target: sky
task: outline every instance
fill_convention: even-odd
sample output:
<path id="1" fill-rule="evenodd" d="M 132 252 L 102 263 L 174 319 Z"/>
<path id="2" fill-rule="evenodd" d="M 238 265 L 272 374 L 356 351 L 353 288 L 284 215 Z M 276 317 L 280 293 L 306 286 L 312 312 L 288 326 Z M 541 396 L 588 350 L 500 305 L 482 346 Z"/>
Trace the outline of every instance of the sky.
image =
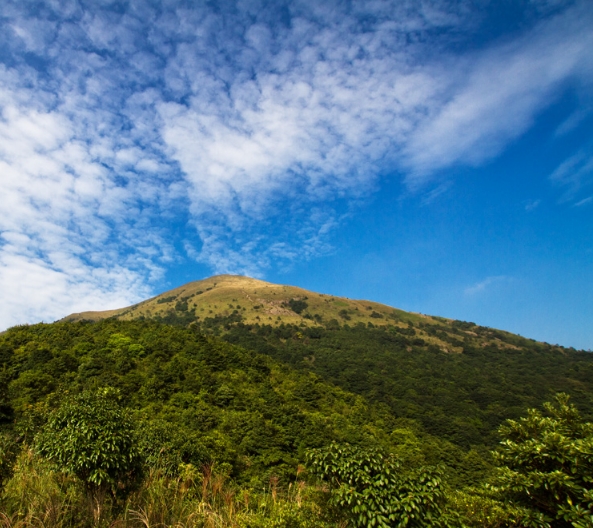
<path id="1" fill-rule="evenodd" d="M 367 298 L 406 310 L 464 320 L 579 349 L 593 350 L 593 3 L 589 0 L 382 0 L 318 1 L 44 0 L 2 0 L 0 10 L 0 327 L 53 321 L 73 312 L 123 307 L 185 283 L 221 273 L 240 274 L 352 298 Z"/>

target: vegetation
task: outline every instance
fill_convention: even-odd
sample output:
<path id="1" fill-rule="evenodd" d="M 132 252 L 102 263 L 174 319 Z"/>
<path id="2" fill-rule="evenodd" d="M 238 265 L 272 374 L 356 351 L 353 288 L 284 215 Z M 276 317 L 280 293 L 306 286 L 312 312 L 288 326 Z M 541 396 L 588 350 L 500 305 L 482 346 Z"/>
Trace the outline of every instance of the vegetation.
<path id="1" fill-rule="evenodd" d="M 352 526 L 361 527 L 376 526 L 381 528 L 410 526 L 408 527 L 451 526 L 453 521 L 444 512 L 443 506 L 446 499 L 438 471 L 422 467 L 413 469 L 403 468 L 401 463 L 392 455 L 379 450 L 342 445 L 332 444 L 328 448 L 313 450 L 308 453 L 308 465 L 321 481 L 328 482 L 330 486 L 330 494 L 329 505 L 335 509 L 334 517 L 346 519 Z"/>
<path id="2" fill-rule="evenodd" d="M 593 417 L 592 355 L 541 343 L 471 324 L 407 314 L 372 303 L 336 299 L 307 292 L 250 283 L 249 303 L 225 282 L 209 281 L 190 291 L 179 289 L 103 319 L 16 327 L 0 335 L 0 526 L 157 526 L 312 527 L 337 526 L 592 527 Z"/>
<path id="3" fill-rule="evenodd" d="M 383 403 L 391 415 L 420 421 L 423 429 L 440 438 L 444 438 L 466 449 L 476 446 L 494 447 L 498 441 L 497 428 L 507 418 L 517 419 L 529 408 L 540 406 L 559 392 L 569 393 L 586 418 L 593 418 L 593 355 L 532 340 L 472 323 L 403 312 L 377 303 L 339 298 L 237 276 L 219 276 L 187 285 L 125 310 L 115 316 L 124 320 L 142 318 L 157 320 L 168 324 L 192 328 L 208 335 L 221 337 L 228 342 L 270 357 L 283 364 L 307 372 L 376 404 Z"/>
<path id="4" fill-rule="evenodd" d="M 114 500 L 118 495 L 125 497 L 129 492 L 130 488 L 140 477 L 141 470 L 140 457 L 131 421 L 118 402 L 119 395 L 116 390 L 106 388 L 92 392 L 86 391 L 62 402 L 60 406 L 48 416 L 47 422 L 34 439 L 38 453 L 54 464 L 56 470 L 75 476 L 83 485 L 92 509 L 95 520 L 100 519 L 105 498 L 109 493 Z"/>
<path id="5" fill-rule="evenodd" d="M 301 371 L 310 372 L 346 390 L 363 396 L 370 401 L 384 404 L 392 415 L 420 421 L 424 429 L 436 436 L 447 439 L 465 448 L 480 445 L 494 447 L 498 440 L 497 428 L 507 418 L 519 418 L 528 408 L 539 406 L 558 392 L 570 393 L 586 417 L 593 417 L 593 354 L 571 351 L 521 338 L 493 343 L 483 343 L 491 336 L 492 330 L 474 326 L 473 335 L 463 336 L 464 330 L 455 325 L 448 328 L 447 340 L 462 342 L 462 353 L 447 353 L 419 336 L 418 326 L 394 327 L 371 327 L 367 325 L 303 328 L 292 325 L 230 325 L 222 337 L 227 341 L 268 355 Z M 440 330 L 442 340 L 446 331 Z M 422 330 L 436 331 L 429 327 Z"/>
<path id="6" fill-rule="evenodd" d="M 545 403 L 546 416 L 534 409 L 530 410 L 527 417 L 509 421 L 499 429 L 504 438 L 496 455 L 501 467 L 495 484 L 516 502 L 536 512 L 542 526 L 549 526 L 551 521 L 557 526 L 593 527 L 593 424 L 583 422 L 577 409 L 569 403 L 568 395 L 559 394 L 554 403 Z"/>

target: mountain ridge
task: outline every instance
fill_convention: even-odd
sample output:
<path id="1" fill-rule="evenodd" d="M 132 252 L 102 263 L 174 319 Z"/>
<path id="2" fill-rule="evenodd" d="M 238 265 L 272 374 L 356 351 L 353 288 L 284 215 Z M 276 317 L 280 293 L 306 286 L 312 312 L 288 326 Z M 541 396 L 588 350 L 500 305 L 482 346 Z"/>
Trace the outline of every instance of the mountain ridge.
<path id="1" fill-rule="evenodd" d="M 59 321 L 70 322 L 85 320 L 96 321 L 108 318 L 114 318 L 122 320 L 151 319 L 184 326 L 195 325 L 206 331 L 217 327 L 223 333 L 233 326 L 240 325 L 277 327 L 287 325 L 304 329 L 348 326 L 383 327 L 404 335 L 414 336 L 413 343 L 433 347 L 446 353 L 462 353 L 467 344 L 483 347 L 492 345 L 511 350 L 537 341 L 505 331 L 456 320 L 406 311 L 373 301 L 353 299 L 315 292 L 295 286 L 276 284 L 245 276 L 225 274 L 187 283 L 130 306 L 113 310 L 72 313 Z M 559 350 L 568 350 L 560 346 L 541 343 Z"/>
<path id="2" fill-rule="evenodd" d="M 85 320 L 96 321 L 109 318 L 122 320 L 149 319 L 185 326 L 196 325 L 203 329 L 220 328 L 222 332 L 237 324 L 256 326 L 267 325 L 274 327 L 288 325 L 302 328 L 351 326 L 384 327 L 405 333 L 406 329 L 413 328 L 417 339 L 444 352 L 461 353 L 466 342 L 483 347 L 493 345 L 508 349 L 516 349 L 524 344 L 538 341 L 505 331 L 447 318 L 406 311 L 374 301 L 348 298 L 329 294 L 319 293 L 296 286 L 277 284 L 241 275 L 223 274 L 187 283 L 130 306 L 111 310 L 77 312 L 62 318 L 60 322 L 72 322 Z M 543 344 L 561 350 L 566 347 Z"/>
<path id="3" fill-rule="evenodd" d="M 102 311 L 89 311 L 74 313 L 65 317 L 60 321 L 73 321 L 85 319 L 94 320 L 109 317 L 127 318 L 140 314 L 152 315 L 165 313 L 179 300 L 188 300 L 200 296 L 198 308 L 208 305 L 216 314 L 229 313 L 228 306 L 220 306 L 213 304 L 227 301 L 236 302 L 245 301 L 255 306 L 262 305 L 261 313 L 270 316 L 286 316 L 307 323 L 307 319 L 293 310 L 282 305 L 292 299 L 299 300 L 305 297 L 321 297 L 337 303 L 345 303 L 353 308 L 377 309 L 386 314 L 394 311 L 400 314 L 408 314 L 419 317 L 428 317 L 404 311 L 371 300 L 357 300 L 315 292 L 295 286 L 278 284 L 239 275 L 222 274 L 196 281 L 192 281 L 130 306 L 122 308 Z M 346 308 L 343 304 L 338 308 Z"/>

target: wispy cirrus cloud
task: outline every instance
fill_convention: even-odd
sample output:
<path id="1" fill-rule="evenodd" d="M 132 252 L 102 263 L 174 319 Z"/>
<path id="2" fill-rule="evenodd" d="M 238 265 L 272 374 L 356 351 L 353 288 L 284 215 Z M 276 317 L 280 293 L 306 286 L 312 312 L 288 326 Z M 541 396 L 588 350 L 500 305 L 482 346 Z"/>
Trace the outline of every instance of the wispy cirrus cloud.
<path id="1" fill-rule="evenodd" d="M 593 184 L 593 147 L 582 149 L 570 156 L 559 165 L 549 177 L 550 181 L 564 190 L 560 199 L 562 203 L 572 203 L 577 206 L 584 205 L 589 202 L 589 196 L 583 197 L 583 194 L 590 194 Z"/>
<path id="2" fill-rule="evenodd" d="M 464 289 L 464 294 L 469 297 L 473 297 L 484 293 L 492 289 L 497 285 L 508 283 L 512 280 L 509 276 L 500 275 L 498 276 L 490 276 L 476 283 L 469 286 Z"/>
<path id="3" fill-rule="evenodd" d="M 451 65 L 444 91 L 439 92 L 431 109 L 432 114 L 422 121 L 412 133 L 404 149 L 406 155 L 405 164 L 409 169 L 408 181 L 413 186 L 419 178 L 456 163 L 478 164 L 496 154 L 509 143 L 527 130 L 541 109 L 549 105 L 556 95 L 570 82 L 591 82 L 593 35 L 590 26 L 592 19 L 589 12 L 576 8 L 541 24 L 522 37 L 466 57 L 460 57 Z"/>
<path id="4" fill-rule="evenodd" d="M 538 3 L 541 21 L 529 20 L 528 28 L 503 42 L 483 43 L 478 51 L 469 51 L 483 14 L 469 3 L 441 1 L 407 2 L 281 2 L 264 7 L 255 1 L 212 7 L 169 2 L 89 3 L 71 0 L 35 4 L 7 1 L 2 6 L 0 39 L 1 179 L 3 198 L 0 208 L 0 287 L 8 298 L 19 298 L 17 284 L 41 284 L 34 301 L 11 301 L 0 316 L 3 325 L 52 317 L 87 306 L 84 299 L 91 298 L 93 308 L 125 304 L 145 295 L 168 262 L 179 257 L 173 248 L 171 223 L 181 232 L 179 243 L 189 257 L 206 264 L 213 270 L 259 274 L 272 266 L 331 252 L 331 232 L 349 212 L 349 204 L 372 193 L 383 175 L 402 173 L 410 190 L 426 190 L 426 203 L 447 187 L 437 179 L 439 170 L 457 164 L 478 164 L 497 153 L 529 127 L 535 117 L 565 86 L 590 83 L 592 77 L 593 15 L 587 3 Z"/>

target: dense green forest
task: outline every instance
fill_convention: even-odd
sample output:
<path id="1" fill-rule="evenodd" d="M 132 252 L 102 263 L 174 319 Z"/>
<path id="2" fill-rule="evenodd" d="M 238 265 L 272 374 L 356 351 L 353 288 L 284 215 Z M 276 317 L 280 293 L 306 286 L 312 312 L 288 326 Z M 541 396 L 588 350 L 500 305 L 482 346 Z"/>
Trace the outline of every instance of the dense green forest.
<path id="1" fill-rule="evenodd" d="M 476 336 L 472 341 L 463 331 L 467 324 L 459 322 L 442 331 L 426 324 L 423 330 L 442 334 L 442 338 L 451 341 L 458 340 L 463 347 L 463 353 L 447 353 L 418 339 L 414 327 L 378 327 L 338 325 L 305 329 L 293 325 L 261 326 L 237 324 L 227 325 L 223 338 L 229 342 L 269 355 L 302 371 L 308 371 L 351 392 L 365 396 L 369 401 L 385 404 L 394 416 L 411 418 L 420 422 L 427 431 L 467 448 L 473 445 L 494 446 L 498 441 L 497 429 L 504 420 L 521 416 L 527 408 L 539 406 L 558 392 L 568 392 L 587 417 L 593 416 L 593 354 L 573 351 L 514 336 L 513 341 L 501 333 L 502 342 L 485 346 L 479 342 L 480 334 L 488 335 L 496 331 L 475 325 L 471 326 Z"/>
<path id="2" fill-rule="evenodd" d="M 0 335 L 0 477 L 1 481 L 0 522 L 3 526 L 243 526 L 577 526 L 592 526 L 590 485 L 593 466 L 593 431 L 587 422 L 592 412 L 592 355 L 519 339 L 513 346 L 476 346 L 459 325 L 463 353 L 445 353 L 417 337 L 415 328 L 329 323 L 306 329 L 295 325 L 245 325 L 237 316 L 198 323 L 171 319 L 168 324 L 156 320 L 71 322 L 15 327 Z M 554 401 L 540 414 L 528 408 L 541 408 L 545 401 Z"/>

